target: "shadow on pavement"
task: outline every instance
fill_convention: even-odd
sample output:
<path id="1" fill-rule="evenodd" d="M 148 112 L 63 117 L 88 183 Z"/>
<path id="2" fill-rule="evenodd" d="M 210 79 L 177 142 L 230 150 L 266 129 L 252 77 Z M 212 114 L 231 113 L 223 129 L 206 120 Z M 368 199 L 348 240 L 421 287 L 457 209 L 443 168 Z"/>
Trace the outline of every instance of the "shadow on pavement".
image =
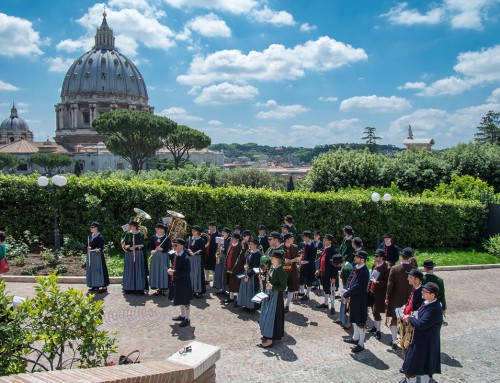
<path id="1" fill-rule="evenodd" d="M 463 366 L 458 360 L 453 357 L 451 357 L 445 353 L 441 353 L 441 363 L 451 367 L 458 367 L 462 368 Z"/>
<path id="2" fill-rule="evenodd" d="M 387 370 L 391 367 L 376 356 L 374 353 L 367 349 L 357 354 L 352 354 L 350 355 L 353 360 L 374 368 L 378 370 Z"/>
<path id="3" fill-rule="evenodd" d="M 296 325 L 301 327 L 305 327 L 309 325 L 308 321 L 308 317 L 307 317 L 300 313 L 291 310 L 286 314 L 285 315 L 285 321 Z"/>
<path id="4" fill-rule="evenodd" d="M 276 343 L 273 348 L 266 349 L 262 352 L 265 356 L 270 358 L 273 357 L 277 359 L 277 360 L 281 360 L 285 362 L 294 362 L 298 360 L 298 358 L 294 351 L 288 346 L 291 345 L 296 344 L 296 340 L 287 334 L 282 341 L 275 341 Z"/>
<path id="5" fill-rule="evenodd" d="M 137 307 L 138 306 L 145 306 L 146 302 L 149 298 L 149 295 L 133 293 L 127 293 L 129 294 L 124 294 L 123 296 L 125 300 L 129 305 Z"/>
<path id="6" fill-rule="evenodd" d="M 171 334 L 173 337 L 177 337 L 178 339 L 182 341 L 193 340 L 195 339 L 195 327 L 189 326 L 185 327 L 181 327 L 180 328 L 178 324 L 173 324 L 169 326 L 172 328 Z"/>

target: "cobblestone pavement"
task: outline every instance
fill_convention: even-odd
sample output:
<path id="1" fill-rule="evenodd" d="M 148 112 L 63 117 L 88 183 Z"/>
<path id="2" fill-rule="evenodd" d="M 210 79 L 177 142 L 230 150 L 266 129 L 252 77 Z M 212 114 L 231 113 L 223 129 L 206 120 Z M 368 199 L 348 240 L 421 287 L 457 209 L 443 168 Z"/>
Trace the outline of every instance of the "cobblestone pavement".
<path id="1" fill-rule="evenodd" d="M 350 345 L 341 341 L 348 333 L 332 322 L 337 318 L 315 308 L 321 298 L 316 296 L 308 302 L 292 305 L 291 312 L 286 315 L 285 338 L 272 349 L 263 350 L 255 346 L 260 340 L 258 313 L 248 313 L 242 309 L 221 305 L 221 298 L 209 287 L 210 294 L 207 298 L 193 300 L 192 327 L 178 328 L 170 318 L 179 314 L 179 308 L 174 306 L 164 297 L 122 295 L 121 285 L 111 285 L 108 294 L 102 298 L 105 302 L 105 327 L 110 330 L 118 329 L 119 355 L 139 348 L 142 361 L 163 360 L 194 339 L 222 347 L 222 356 L 217 366 L 217 382 L 290 382 L 297 381 L 336 382 L 397 382 L 403 377 L 398 371 L 402 364 L 401 354 L 392 352 L 389 346 L 390 334 L 387 328 L 383 329 L 382 341 L 377 341 L 374 337 L 368 336 L 364 351 L 356 355 L 350 354 Z M 500 375 L 495 367 L 500 350 L 500 304 L 499 291 L 500 269 L 449 271 L 437 273 L 445 280 L 448 308 L 446 320 L 450 324 L 441 331 L 442 349 L 442 374 L 434 377 L 436 382 L 500 382 Z M 18 283 L 8 283 L 8 289 L 17 295 L 28 296 L 33 294 L 32 284 Z M 84 289 L 83 284 L 70 286 Z"/>

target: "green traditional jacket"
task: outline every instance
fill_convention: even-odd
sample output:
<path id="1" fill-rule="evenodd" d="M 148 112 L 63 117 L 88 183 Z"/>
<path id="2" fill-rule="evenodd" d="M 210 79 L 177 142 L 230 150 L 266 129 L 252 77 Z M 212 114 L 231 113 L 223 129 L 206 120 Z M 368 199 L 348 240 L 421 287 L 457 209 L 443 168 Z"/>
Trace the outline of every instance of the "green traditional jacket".
<path id="1" fill-rule="evenodd" d="M 349 276 L 353 270 L 353 267 L 351 263 L 347 262 L 345 262 L 341 270 L 341 278 L 343 286 L 345 286 L 347 282 Z"/>
<path id="2" fill-rule="evenodd" d="M 428 282 L 432 282 L 438 285 L 440 291 L 438 299 L 441 302 L 443 311 L 447 310 L 446 309 L 446 305 L 445 290 L 444 283 L 443 279 L 433 274 L 425 274 L 424 277 L 422 284 L 424 285 Z"/>
<path id="3" fill-rule="evenodd" d="M 270 271 L 271 276 L 269 282 L 272 286 L 272 290 L 275 291 L 285 291 L 287 287 L 288 275 L 286 271 L 284 269 L 282 265 L 279 266 L 279 267 L 275 269 L 271 267 L 271 273 Z"/>
<path id="4" fill-rule="evenodd" d="M 344 236 L 342 243 L 339 248 L 339 252 L 342 256 L 344 261 L 351 263 L 353 262 L 354 256 L 354 249 L 352 246 L 352 236 L 349 240 Z"/>
<path id="5" fill-rule="evenodd" d="M 140 245 L 144 246 L 144 237 L 143 233 L 139 231 L 138 233 L 134 234 L 130 232 L 125 233 L 125 235 L 123 239 L 124 243 L 124 245 L 134 246 L 140 246 Z"/>

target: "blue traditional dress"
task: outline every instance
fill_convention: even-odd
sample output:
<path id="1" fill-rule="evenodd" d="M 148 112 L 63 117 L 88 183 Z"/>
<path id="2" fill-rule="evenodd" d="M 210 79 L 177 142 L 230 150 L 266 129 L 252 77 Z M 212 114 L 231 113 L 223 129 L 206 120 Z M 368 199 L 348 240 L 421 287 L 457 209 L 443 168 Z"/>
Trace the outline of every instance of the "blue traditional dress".
<path id="1" fill-rule="evenodd" d="M 287 287 L 287 281 L 288 277 L 286 272 L 281 265 L 276 268 L 272 266 L 269 272 L 269 281 L 272 285 L 272 290 L 268 291 L 269 297 L 262 301 L 261 312 L 259 322 L 260 330 L 263 337 L 274 340 L 280 340 L 284 335 L 284 306 L 283 293 Z"/>
<path id="2" fill-rule="evenodd" d="M 226 290 L 227 287 L 225 281 L 226 280 L 225 271 L 226 256 L 231 242 L 231 237 L 229 236 L 224 240 L 223 249 L 220 254 L 220 258 L 219 263 L 216 262 L 214 274 L 214 278 L 213 287 L 220 290 Z"/>
<path id="3" fill-rule="evenodd" d="M 172 245 L 171 240 L 164 235 L 161 237 L 155 234 L 151 239 L 150 245 L 152 250 L 161 245 L 162 251 L 156 250 L 151 258 L 150 267 L 150 277 L 149 284 L 152 289 L 158 289 L 167 290 L 169 281 L 168 269 L 170 265 L 168 252 L 172 249 Z"/>
<path id="4" fill-rule="evenodd" d="M 169 292 L 169 296 L 173 299 L 173 305 L 182 305 L 186 306 L 189 305 L 192 298 L 192 293 L 190 276 L 191 268 L 190 256 L 188 255 L 186 250 L 182 250 L 180 254 L 175 255 L 172 267 L 174 274 L 172 277 L 173 287 Z"/>
<path id="5" fill-rule="evenodd" d="M 86 283 L 88 287 L 93 288 L 105 287 L 109 285 L 109 277 L 104 254 L 104 246 L 105 242 L 102 234 L 99 232 L 95 234 L 90 233 L 88 237 L 88 245 L 91 249 L 87 251 L 86 260 Z"/>
<path id="6" fill-rule="evenodd" d="M 141 246 L 143 247 L 134 251 L 130 250 L 125 252 L 123 279 L 123 290 L 126 292 L 144 292 L 147 286 L 146 273 L 146 266 L 144 261 L 145 259 L 143 250 L 144 242 L 144 235 L 139 231 L 135 233 L 127 232 L 122 240 L 125 247 L 126 245 L 133 246 Z"/>
<path id="7" fill-rule="evenodd" d="M 349 298 L 349 312 L 350 322 L 357 324 L 360 326 L 365 324 L 367 320 L 368 294 L 368 286 L 370 277 L 370 273 L 365 263 L 360 267 L 355 267 L 348 279 L 346 291 L 344 294 L 344 298 Z"/>
<path id="8" fill-rule="evenodd" d="M 260 275 L 253 270 L 260 267 L 260 261 L 262 254 L 258 249 L 254 252 L 248 251 L 246 257 L 245 264 L 247 267 L 245 273 L 249 281 L 245 282 L 245 279 L 242 279 L 238 293 L 237 304 L 244 307 L 248 309 L 255 309 L 256 306 L 252 299 L 259 290 L 259 284 L 258 275 Z"/>
<path id="9" fill-rule="evenodd" d="M 191 264 L 191 269 L 190 273 L 192 288 L 192 293 L 205 293 L 206 289 L 203 270 L 202 269 L 202 259 L 204 255 L 205 249 L 205 240 L 201 237 L 191 237 L 189 241 L 189 250 L 198 254 L 189 256 L 189 260 Z"/>

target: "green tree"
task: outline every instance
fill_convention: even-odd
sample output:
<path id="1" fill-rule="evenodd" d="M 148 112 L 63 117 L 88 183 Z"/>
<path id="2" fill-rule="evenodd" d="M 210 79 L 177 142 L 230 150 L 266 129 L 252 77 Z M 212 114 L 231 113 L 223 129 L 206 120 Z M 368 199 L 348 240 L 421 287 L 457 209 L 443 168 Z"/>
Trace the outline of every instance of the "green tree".
<path id="1" fill-rule="evenodd" d="M 156 151 L 163 147 L 163 142 L 176 127 L 176 123 L 166 117 L 156 116 L 144 111 L 126 110 L 115 110 L 115 111 L 104 113 L 91 123 L 98 133 L 111 135 L 106 141 L 107 148 L 114 154 L 122 157 L 131 164 L 133 170 L 137 172 L 142 169 L 147 160 L 155 155 Z"/>
<path id="2" fill-rule="evenodd" d="M 478 132 L 474 136 L 474 141 L 481 143 L 488 143 L 496 145 L 500 145 L 500 113 L 492 111 L 489 111 L 486 116 L 482 117 L 480 124 L 477 128 Z"/>
<path id="3" fill-rule="evenodd" d="M 467 199 L 480 200 L 484 194 L 494 194 L 494 188 L 478 178 L 469 175 L 459 176 L 455 174 L 452 174 L 450 184 L 440 183 L 433 191 L 425 190 L 422 194 L 427 197 L 441 197 L 453 199 Z"/>
<path id="4" fill-rule="evenodd" d="M 295 188 L 295 187 L 292 175 L 290 175 L 287 185 L 287 191 L 289 191 L 289 192 L 294 190 Z"/>
<path id="5" fill-rule="evenodd" d="M 164 146 L 172 153 L 175 167 L 177 169 L 184 163 L 189 160 L 189 150 L 195 149 L 200 150 L 208 147 L 211 143 L 211 138 L 204 133 L 184 125 L 178 125 L 166 138 L 164 141 Z"/>
<path id="6" fill-rule="evenodd" d="M 35 153 L 30 156 L 29 160 L 33 163 L 44 169 L 46 173 L 49 177 L 56 173 L 61 172 L 63 168 L 70 166 L 74 161 L 74 159 L 66 155 L 58 153 Z"/>
<path id="7" fill-rule="evenodd" d="M 79 161 L 75 161 L 74 169 L 74 173 L 76 176 L 80 176 L 82 172 L 82 168 L 80 163 Z"/>
<path id="8" fill-rule="evenodd" d="M 21 162 L 17 156 L 7 153 L 0 153 L 0 172 L 1 172 L 6 168 L 10 170 L 11 169 L 19 165 Z"/>
<path id="9" fill-rule="evenodd" d="M 0 281 L 0 318 L 0 339 L 2 354 L 0 361 L 0 375 L 25 372 L 28 367 L 31 371 L 42 370 L 48 371 L 74 367 L 83 368 L 102 366 L 110 355 L 116 351 L 116 339 L 106 331 L 98 330 L 103 322 L 103 301 L 94 301 L 92 295 L 88 296 L 85 292 L 73 288 L 61 290 L 58 284 L 57 276 L 53 274 L 48 277 L 36 277 L 35 296 L 28 299 L 16 309 L 12 310 L 12 296 L 6 294 L 4 281 Z"/>
<path id="10" fill-rule="evenodd" d="M 381 137 L 376 136 L 376 132 L 375 134 L 376 128 L 374 127 L 365 127 L 364 132 L 364 136 L 363 134 L 362 140 L 365 140 L 365 142 L 371 153 L 375 153 L 377 150 L 377 141 L 381 139 Z"/>

